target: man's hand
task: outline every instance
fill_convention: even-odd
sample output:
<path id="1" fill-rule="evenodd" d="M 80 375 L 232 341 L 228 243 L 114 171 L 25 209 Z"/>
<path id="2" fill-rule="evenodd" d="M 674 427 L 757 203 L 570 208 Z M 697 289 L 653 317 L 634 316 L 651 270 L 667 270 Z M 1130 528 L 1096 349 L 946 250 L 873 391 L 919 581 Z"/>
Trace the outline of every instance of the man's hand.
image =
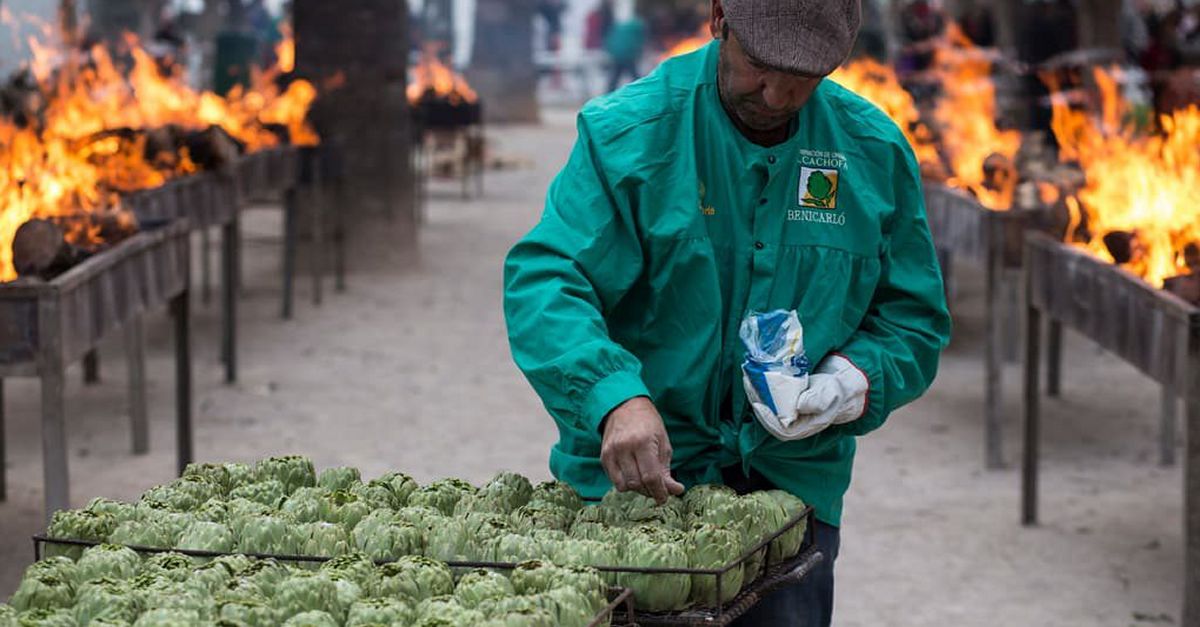
<path id="1" fill-rule="evenodd" d="M 672 451 L 662 419 L 651 401 L 643 396 L 625 402 L 612 411 L 605 419 L 600 460 L 607 474 L 618 491 L 635 491 L 655 499 L 660 504 L 666 503 L 669 495 L 681 495 L 685 487 L 670 476 L 670 465 Z"/>

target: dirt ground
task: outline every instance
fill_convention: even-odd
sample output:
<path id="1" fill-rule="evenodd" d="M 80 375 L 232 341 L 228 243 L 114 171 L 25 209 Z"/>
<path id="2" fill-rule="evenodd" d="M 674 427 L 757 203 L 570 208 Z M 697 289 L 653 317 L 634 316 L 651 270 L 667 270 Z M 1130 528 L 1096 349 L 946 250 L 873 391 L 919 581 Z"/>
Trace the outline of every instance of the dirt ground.
<path id="1" fill-rule="evenodd" d="M 861 440 L 854 484 L 847 498 L 838 574 L 835 624 L 847 626 L 1109 626 L 1178 624 L 1182 589 L 1181 472 L 1157 466 L 1157 388 L 1130 368 L 1076 336 L 1067 336 L 1063 399 L 1046 402 L 1042 526 L 1029 530 L 1018 525 L 1019 368 L 1007 370 L 1007 470 L 982 469 L 982 312 L 979 274 L 963 269 L 956 311 L 956 334 L 935 386 L 925 398 L 895 414 L 883 429 Z M 286 451 L 310 455 L 320 466 L 351 463 L 371 475 L 398 468 L 424 481 L 451 475 L 481 482 L 503 468 L 546 479 L 552 424 L 509 358 L 501 310 L 501 262 L 508 247 L 538 218 L 545 186 L 566 156 L 574 135 L 569 113 L 551 113 L 543 127 L 490 130 L 497 151 L 536 163 L 528 168 L 488 173 L 486 198 L 467 202 L 436 186 L 416 251 L 398 244 L 395 228 L 380 220 L 359 228 L 352 242 L 349 290 L 314 309 L 302 280 L 295 321 L 278 320 L 279 212 L 267 209 L 248 215 L 244 296 L 241 301 L 241 382 L 224 386 L 217 358 L 217 308 L 197 306 L 194 332 L 197 454 L 202 460 L 249 460 Z M 68 391 L 73 504 L 82 505 L 95 495 L 127 499 L 173 477 L 173 387 L 169 326 L 159 315 L 148 328 L 152 453 L 131 456 L 119 340 L 103 347 L 103 384 L 84 388 L 76 365 Z M 9 594 L 32 555 L 29 539 L 41 526 L 41 465 L 37 383 L 6 381 L 9 501 L 0 505 L 0 598 Z"/>

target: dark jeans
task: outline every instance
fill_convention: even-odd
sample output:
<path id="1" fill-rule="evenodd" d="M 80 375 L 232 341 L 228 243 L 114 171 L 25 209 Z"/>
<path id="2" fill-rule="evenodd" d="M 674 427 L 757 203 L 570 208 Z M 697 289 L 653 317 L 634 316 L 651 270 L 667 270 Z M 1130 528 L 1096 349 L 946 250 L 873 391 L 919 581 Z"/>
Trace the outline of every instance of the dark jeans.
<path id="1" fill-rule="evenodd" d="M 626 61 L 614 61 L 611 69 L 609 85 L 609 92 L 617 91 L 615 90 L 621 86 L 621 81 L 625 76 L 629 76 L 631 80 L 637 80 L 640 76 L 636 61 L 632 60 Z"/>
<path id="2" fill-rule="evenodd" d="M 834 565 L 840 546 L 839 528 L 817 521 L 814 541 L 825 557 L 821 564 L 800 583 L 777 590 L 732 624 L 735 627 L 829 627 L 832 621 L 834 586 Z M 752 471 L 749 477 L 744 476 L 738 467 L 723 470 L 725 483 L 739 493 L 775 489 L 774 485 L 759 473 Z"/>

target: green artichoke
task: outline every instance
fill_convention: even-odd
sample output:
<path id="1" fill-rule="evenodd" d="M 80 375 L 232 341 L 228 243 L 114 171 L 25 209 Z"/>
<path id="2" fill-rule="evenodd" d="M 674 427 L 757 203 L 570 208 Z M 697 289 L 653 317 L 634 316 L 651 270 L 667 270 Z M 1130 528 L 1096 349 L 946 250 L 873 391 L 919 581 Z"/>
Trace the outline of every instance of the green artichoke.
<path id="1" fill-rule="evenodd" d="M 461 605 L 455 597 L 447 595 L 423 600 L 416 606 L 417 626 L 452 626 L 473 627 L 479 624 L 484 618 L 482 613 L 469 609 Z"/>
<path id="2" fill-rule="evenodd" d="M 167 546 L 173 546 L 178 539 L 186 529 L 195 519 L 191 514 L 176 512 L 164 509 L 159 506 L 139 504 L 139 521 L 153 524 L 160 528 L 170 542 Z"/>
<path id="3" fill-rule="evenodd" d="M 601 502 L 601 507 L 619 512 L 619 522 L 615 523 L 628 526 L 653 525 L 682 529 L 686 519 L 684 502 L 677 497 L 671 496 L 665 504 L 659 505 L 654 499 L 635 492 L 619 492 L 614 489 L 606 493 Z"/>
<path id="4" fill-rule="evenodd" d="M 465 561 L 465 556 L 468 539 L 467 532 L 467 527 L 461 519 L 445 518 L 432 527 L 425 537 L 425 556 L 444 561 Z"/>
<path id="5" fill-rule="evenodd" d="M 19 627 L 17 621 L 18 612 L 13 608 L 6 604 L 0 603 L 0 627 Z"/>
<path id="6" fill-rule="evenodd" d="M 278 508 L 289 494 L 284 483 L 276 480 L 266 480 L 240 486 L 231 491 L 230 500 L 242 498 L 259 503 L 271 508 Z"/>
<path id="7" fill-rule="evenodd" d="M 374 562 L 367 554 L 359 552 L 343 555 L 328 561 L 321 565 L 320 570 L 330 574 L 349 578 L 356 583 L 366 592 L 370 592 L 376 589 L 379 575 Z"/>
<path id="8" fill-rule="evenodd" d="M 455 588 L 454 595 L 463 606 L 470 608 L 477 608 L 483 601 L 508 597 L 515 594 L 513 586 L 507 577 L 493 571 L 482 569 L 474 569 L 464 574 L 459 580 Z"/>
<path id="9" fill-rule="evenodd" d="M 530 560 L 517 564 L 511 574 L 511 580 L 517 595 L 528 595 L 546 592 L 557 586 L 560 579 L 565 576 L 566 570 L 562 568 L 540 560 Z"/>
<path id="10" fill-rule="evenodd" d="M 131 520 L 119 524 L 107 538 L 107 542 L 128 546 L 152 548 L 169 548 L 175 543 L 162 526 L 154 522 Z"/>
<path id="11" fill-rule="evenodd" d="M 686 514 L 692 519 L 701 517 L 704 513 L 718 508 L 728 502 L 737 498 L 737 493 L 727 486 L 718 484 L 705 484 L 695 486 L 687 490 L 682 498 Z"/>
<path id="12" fill-rule="evenodd" d="M 178 553 L 169 552 L 152 555 L 146 558 L 142 563 L 139 570 L 139 575 L 152 577 L 158 579 L 166 579 L 174 581 L 184 581 L 189 578 L 194 564 L 187 556 Z"/>
<path id="13" fill-rule="evenodd" d="M 542 554 L 542 544 L 530 536 L 514 533 L 509 533 L 492 540 L 488 560 L 503 563 L 517 563 L 540 558 Z"/>
<path id="14" fill-rule="evenodd" d="M 554 613 L 539 606 L 503 612 L 498 611 L 490 615 L 486 621 L 480 624 L 480 627 L 556 627 L 557 621 Z"/>
<path id="15" fill-rule="evenodd" d="M 78 627 L 77 623 L 72 612 L 66 609 L 48 609 L 38 608 L 22 612 L 18 616 L 18 624 L 22 627 Z"/>
<path id="16" fill-rule="evenodd" d="M 55 538 L 99 542 L 104 542 L 116 527 L 117 522 L 113 515 L 81 510 L 55 512 L 49 525 L 47 535 L 51 538 Z M 47 557 L 61 555 L 77 560 L 82 554 L 82 548 L 80 547 L 49 543 L 46 548 Z"/>
<path id="17" fill-rule="evenodd" d="M 74 585 L 78 582 L 76 562 L 64 556 L 57 556 L 44 559 L 29 566 L 24 573 L 24 578 L 32 578 L 44 575 L 49 575 Z"/>
<path id="18" fill-rule="evenodd" d="M 801 550 L 807 528 L 807 520 L 802 520 L 779 538 L 772 546 L 768 557 L 769 563 L 773 565 L 795 557 Z M 781 490 L 772 490 L 764 493 L 774 500 L 783 509 L 785 516 L 785 521 L 789 521 L 803 512 L 807 506 L 800 498 Z"/>
<path id="19" fill-rule="evenodd" d="M 551 529 L 563 531 L 569 530 L 575 518 L 575 512 L 553 504 L 544 502 L 532 502 L 514 510 L 511 516 L 511 523 L 514 529 L 527 533 L 539 529 Z"/>
<path id="20" fill-rule="evenodd" d="M 75 600 L 75 588 L 71 581 L 52 574 L 43 573 L 31 576 L 27 574 L 21 581 L 17 589 L 8 602 L 17 612 L 24 612 L 30 610 L 52 610 L 70 608 Z"/>
<path id="21" fill-rule="evenodd" d="M 284 500 L 280 506 L 279 511 L 290 519 L 300 523 L 316 522 L 321 520 L 321 499 L 328 493 L 320 487 L 304 487 L 296 490 Z"/>
<path id="22" fill-rule="evenodd" d="M 229 479 L 229 487 L 228 492 L 232 492 L 232 490 L 247 484 L 253 483 L 258 480 L 256 470 L 250 465 L 242 463 L 225 463 L 221 465 L 226 469 Z"/>
<path id="23" fill-rule="evenodd" d="M 326 522 L 341 524 L 348 530 L 352 529 L 364 518 L 370 513 L 369 507 L 350 492 L 344 491 L 337 491 L 324 494 L 319 500 L 320 508 L 320 519 Z"/>
<path id="24" fill-rule="evenodd" d="M 257 584 L 268 598 L 275 596 L 278 586 L 291 575 L 291 571 L 285 566 L 272 559 L 258 559 L 251 566 L 238 573 L 239 577 L 247 579 Z"/>
<path id="25" fill-rule="evenodd" d="M 393 494 L 396 508 L 407 506 L 409 502 L 410 495 L 419 488 L 418 483 L 409 476 L 402 473 L 392 472 L 381 476 L 370 483 L 373 484 L 381 484 L 387 486 Z"/>
<path id="26" fill-rule="evenodd" d="M 300 533 L 302 540 L 300 551 L 301 555 L 320 557 L 337 557 L 350 552 L 352 544 L 350 535 L 343 526 L 337 524 L 324 522 L 317 522 L 300 525 Z"/>
<path id="27" fill-rule="evenodd" d="M 276 480 L 284 486 L 285 495 L 290 494 L 300 487 L 311 487 L 316 485 L 316 473 L 312 461 L 302 456 L 280 456 L 259 461 L 254 468 L 259 481 Z"/>
<path id="28" fill-rule="evenodd" d="M 331 492 L 340 490 L 345 491 L 349 491 L 356 485 L 362 484 L 361 474 L 357 468 L 349 467 L 331 467 L 322 471 L 318 477 L 316 485 L 326 491 Z"/>
<path id="29" fill-rule="evenodd" d="M 358 498 L 361 502 L 365 503 L 370 511 L 393 510 L 398 507 L 397 499 L 389 486 L 376 480 L 365 484 L 359 483 L 350 487 L 349 492 Z"/>
<path id="30" fill-rule="evenodd" d="M 605 605 L 602 594 L 598 605 L 595 597 L 571 587 L 559 587 L 539 595 L 548 601 L 548 605 L 552 604 L 556 622 L 561 627 L 587 627 L 593 618 Z"/>
<path id="31" fill-rule="evenodd" d="M 202 621 L 210 621 L 215 618 L 217 611 L 217 603 L 208 590 L 191 582 L 180 583 L 166 582 L 165 584 L 151 587 L 141 591 L 139 595 L 142 611 L 146 612 L 156 610 L 180 611 L 198 616 Z"/>
<path id="32" fill-rule="evenodd" d="M 338 622 L 330 613 L 323 611 L 314 610 L 304 612 L 293 616 L 284 622 L 284 627 L 340 627 Z"/>
<path id="33" fill-rule="evenodd" d="M 437 510 L 448 516 L 452 515 L 456 505 L 459 500 L 478 491 L 474 486 L 462 480 L 450 478 L 436 481 L 413 492 L 409 497 L 407 502 L 409 506 L 427 506 Z"/>
<path id="34" fill-rule="evenodd" d="M 190 463 L 185 468 L 182 477 L 197 477 L 207 481 L 219 487 L 221 496 L 227 495 L 233 488 L 233 479 L 228 465 L 211 463 Z"/>
<path id="35" fill-rule="evenodd" d="M 549 503 L 576 512 L 583 508 L 583 501 L 577 492 L 567 483 L 558 481 L 548 481 L 540 483 L 534 487 L 531 496 L 531 501 Z"/>
<path id="36" fill-rule="evenodd" d="M 227 503 L 222 497 L 214 497 L 201 504 L 199 508 L 193 512 L 195 519 L 203 521 L 225 524 L 228 522 L 229 512 Z"/>
<path id="37" fill-rule="evenodd" d="M 506 506 L 507 510 L 511 511 L 528 503 L 533 495 L 533 487 L 530 481 L 522 475 L 511 472 L 500 472 L 479 491 L 490 497 L 499 499 Z"/>
<path id="38" fill-rule="evenodd" d="M 392 598 L 373 598 L 360 600 L 350 607 L 346 622 L 346 627 L 365 627 L 371 625 L 405 625 L 415 621 L 415 613 L 413 607 L 401 600 Z"/>
<path id="39" fill-rule="evenodd" d="M 237 537 L 241 536 L 244 525 L 248 520 L 258 517 L 271 515 L 276 512 L 272 507 L 258 502 L 243 498 L 234 498 L 226 502 L 227 518 L 226 523 Z"/>
<path id="40" fill-rule="evenodd" d="M 243 555 L 234 553 L 217 557 L 212 561 L 222 564 L 234 575 L 240 575 L 256 563 L 254 559 Z"/>
<path id="41" fill-rule="evenodd" d="M 394 520 L 385 522 L 363 520 L 355 529 L 352 535 L 354 546 L 374 560 L 394 560 L 407 555 L 419 555 L 425 552 L 425 540 L 420 530 L 410 524 Z"/>
<path id="42" fill-rule="evenodd" d="M 740 533 L 742 540 L 741 548 L 743 552 L 749 550 L 760 542 L 766 532 L 775 530 L 769 527 L 772 521 L 759 519 L 764 515 L 761 506 L 752 499 L 738 496 L 710 510 L 701 512 L 695 521 L 726 528 Z M 765 562 L 765 549 L 749 555 L 744 564 L 744 577 L 747 582 L 755 580 L 759 575 Z"/>
<path id="43" fill-rule="evenodd" d="M 274 598 L 274 605 L 279 611 L 280 617 L 286 619 L 310 611 L 319 611 L 329 613 L 331 617 L 340 614 L 337 585 L 327 574 L 298 571 L 278 584 Z"/>
<path id="44" fill-rule="evenodd" d="M 448 566 L 441 562 L 420 556 L 406 556 L 393 563 L 386 564 L 380 568 L 380 576 L 378 596 L 399 596 L 416 602 L 436 596 L 452 594 L 454 589 L 453 575 Z"/>
<path id="45" fill-rule="evenodd" d="M 201 593 L 206 596 L 213 596 L 226 587 L 234 576 L 224 564 L 216 562 L 210 562 L 194 568 L 191 576 L 185 583 L 188 587 Z"/>
<path id="46" fill-rule="evenodd" d="M 86 506 L 85 511 L 89 511 L 94 513 L 111 515 L 118 524 L 137 519 L 137 512 L 136 507 L 132 504 L 113 500 L 100 497 L 96 497 Z"/>
<path id="47" fill-rule="evenodd" d="M 264 602 L 247 600 L 223 602 L 218 609 L 218 617 L 222 624 L 250 627 L 274 627 L 280 624 L 279 612 L 272 606 Z"/>
<path id="48" fill-rule="evenodd" d="M 136 620 L 140 612 L 136 597 L 125 583 L 115 580 L 101 578 L 82 585 L 79 589 L 73 610 L 76 619 L 80 625 L 87 625 L 94 619 L 103 617 L 123 621 L 127 623 Z"/>
<path id="49" fill-rule="evenodd" d="M 228 582 L 216 595 L 216 599 L 221 603 L 236 602 L 255 602 L 266 603 L 268 599 L 261 586 L 251 578 L 237 577 Z"/>
<path id="50" fill-rule="evenodd" d="M 177 542 L 177 548 L 183 550 L 207 551 L 217 553 L 226 553 L 234 550 L 236 543 L 233 535 L 229 528 L 222 524 L 213 522 L 197 521 L 188 527 Z"/>
<path id="51" fill-rule="evenodd" d="M 81 583 L 104 578 L 119 580 L 129 579 L 137 574 L 141 563 L 141 557 L 134 551 L 124 546 L 112 544 L 104 544 L 87 548 L 77 563 L 76 574 L 76 581 Z"/>
<path id="52" fill-rule="evenodd" d="M 689 568 L 685 535 L 678 531 L 651 527 L 640 527 L 628 535 L 627 543 L 623 548 L 623 564 L 647 568 Z M 652 574 L 622 573 L 618 579 L 620 584 L 633 590 L 639 607 L 651 611 L 668 611 L 684 609 L 688 603 L 692 579 L 687 574 Z"/>
<path id="53" fill-rule="evenodd" d="M 399 509 L 392 513 L 397 520 L 409 523 L 421 530 L 423 534 L 428 532 L 441 521 L 444 520 L 444 515 L 439 511 L 433 508 L 422 506 L 407 506 Z"/>
<path id="54" fill-rule="evenodd" d="M 345 617 L 349 609 L 358 601 L 367 596 L 367 591 L 350 577 L 346 575 L 336 572 L 329 572 L 323 571 L 321 574 L 329 577 L 335 584 L 337 592 L 337 601 L 338 603 L 336 616 L 341 620 Z"/>
<path id="55" fill-rule="evenodd" d="M 742 552 L 741 537 L 737 532 L 708 524 L 701 523 L 694 525 L 688 536 L 688 552 L 690 559 L 690 568 L 714 570 L 723 568 L 736 560 Z M 730 602 L 739 592 L 743 584 L 744 576 L 743 565 L 740 564 L 721 575 L 720 599 L 717 595 L 717 575 L 692 575 L 691 599 L 695 604 L 703 606 L 714 606 Z"/>
<path id="56" fill-rule="evenodd" d="M 271 516 L 261 516 L 246 520 L 242 527 L 242 532 L 237 544 L 237 551 L 244 553 L 266 555 L 282 555 L 286 556 L 295 555 L 301 546 L 297 528 L 291 523 L 279 517 Z"/>
<path id="57" fill-rule="evenodd" d="M 201 616 L 197 611 L 177 608 L 159 608 L 144 613 L 133 623 L 133 627 L 187 627 L 203 623 Z"/>

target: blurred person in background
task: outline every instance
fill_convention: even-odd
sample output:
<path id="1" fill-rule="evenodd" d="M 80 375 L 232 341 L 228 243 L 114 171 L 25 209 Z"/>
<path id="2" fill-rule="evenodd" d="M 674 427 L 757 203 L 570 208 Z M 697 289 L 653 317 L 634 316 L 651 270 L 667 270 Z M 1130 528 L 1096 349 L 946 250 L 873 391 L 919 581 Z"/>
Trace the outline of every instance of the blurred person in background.
<path id="1" fill-rule="evenodd" d="M 566 8 L 562 0 L 539 0 L 536 13 L 542 17 L 546 25 L 546 51 L 557 52 L 561 47 L 562 25 L 562 15 Z"/>
<path id="2" fill-rule="evenodd" d="M 605 45 L 605 40 L 612 29 L 615 21 L 615 15 L 613 5 L 613 0 L 601 0 L 586 18 L 584 44 L 586 50 L 602 50 Z"/>
<path id="3" fill-rule="evenodd" d="M 510 251 L 504 267 L 505 314 L 513 357 L 557 423 L 559 439 L 549 455 L 551 472 L 594 501 L 613 488 L 651 496 L 660 504 L 696 485 L 720 483 L 739 493 L 781 489 L 815 508 L 814 543 L 826 558 L 801 582 L 775 591 L 735 623 L 735 627 L 827 627 L 831 622 L 843 499 L 850 484 L 857 440 L 881 427 L 894 410 L 922 395 L 932 382 L 951 329 L 943 284 L 925 216 L 919 167 L 905 136 L 881 110 L 826 77 L 850 55 L 860 24 L 860 0 L 712 0 L 708 46 L 664 61 L 650 76 L 587 104 L 577 118 L 578 140 L 566 165 L 551 185 L 539 224 Z M 793 332 L 777 343 L 791 349 L 786 361 L 808 380 L 765 403 L 751 379 L 751 329 L 778 329 L 786 323 Z"/>
<path id="4" fill-rule="evenodd" d="M 902 46 L 897 69 L 901 77 L 922 72 L 930 68 L 934 60 L 937 40 L 941 37 L 945 30 L 947 19 L 939 3 L 929 0 L 909 0 L 900 13 L 900 28 L 902 40 Z"/>
<path id="5" fill-rule="evenodd" d="M 992 48 L 996 46 L 995 23 L 991 5 L 983 0 L 974 0 L 966 4 L 961 10 L 958 20 L 965 35 L 976 45 L 980 47 Z"/>
<path id="6" fill-rule="evenodd" d="M 862 0 L 862 25 L 852 57 L 867 56 L 884 63 L 888 57 L 887 26 L 885 22 L 884 15 L 880 0 Z"/>
<path id="7" fill-rule="evenodd" d="M 609 55 L 611 64 L 609 87 L 608 92 L 616 91 L 624 79 L 635 80 L 641 77 L 639 66 L 646 45 L 646 23 L 635 13 L 614 24 L 605 41 L 605 48 Z"/>
<path id="8" fill-rule="evenodd" d="M 1077 48 L 1077 26 L 1075 8 L 1069 0 L 1026 0 L 1017 16 L 1023 26 L 1018 32 L 1017 44 L 1019 60 L 1036 71 L 1027 72 L 1024 79 L 1024 90 L 1029 109 L 1028 125 L 1031 130 L 1047 132 L 1053 142 L 1053 134 L 1049 133 L 1053 116 L 1049 100 L 1049 91 L 1036 69 L 1052 57 Z"/>

